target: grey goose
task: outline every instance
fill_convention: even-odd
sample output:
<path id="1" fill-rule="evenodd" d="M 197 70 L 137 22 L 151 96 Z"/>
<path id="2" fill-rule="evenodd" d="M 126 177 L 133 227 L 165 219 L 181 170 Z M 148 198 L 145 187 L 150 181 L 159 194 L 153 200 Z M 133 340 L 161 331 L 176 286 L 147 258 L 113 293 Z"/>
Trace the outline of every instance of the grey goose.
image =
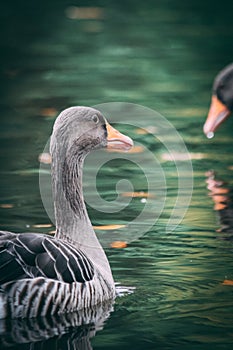
<path id="1" fill-rule="evenodd" d="M 108 260 L 95 234 L 85 206 L 82 187 L 82 171 L 84 158 L 90 151 L 104 147 L 126 151 L 132 147 L 133 141 L 113 128 L 99 111 L 93 108 L 76 106 L 66 109 L 58 116 L 55 122 L 50 142 L 52 187 L 56 224 L 56 232 L 54 237 L 46 234 L 32 233 L 16 233 L 0 231 L 0 318 L 22 318 L 67 313 L 91 307 L 115 298 L 115 286 Z"/>

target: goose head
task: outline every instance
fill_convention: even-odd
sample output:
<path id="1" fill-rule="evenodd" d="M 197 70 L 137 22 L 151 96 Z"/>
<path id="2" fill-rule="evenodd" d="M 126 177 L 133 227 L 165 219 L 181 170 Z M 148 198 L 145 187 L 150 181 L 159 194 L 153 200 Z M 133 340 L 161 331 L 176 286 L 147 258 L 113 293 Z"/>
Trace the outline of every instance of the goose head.
<path id="1" fill-rule="evenodd" d="M 221 71 L 219 72 L 214 81 L 213 88 L 211 103 L 208 115 L 206 121 L 204 125 L 203 130 L 206 136 L 210 138 L 214 136 L 214 133 L 217 129 L 223 122 L 233 111 L 233 64 L 230 64 Z"/>
<path id="2" fill-rule="evenodd" d="M 107 121 L 100 111 L 89 107 L 70 107 L 62 112 L 57 118 L 54 124 L 50 145 L 51 155 L 57 152 L 58 149 L 62 149 L 66 154 L 69 153 L 75 152 L 76 155 L 83 157 L 93 150 L 105 147 L 112 149 L 118 149 L 124 151 L 128 151 L 133 146 L 133 142 L 129 137 L 124 135 L 112 127 Z"/>

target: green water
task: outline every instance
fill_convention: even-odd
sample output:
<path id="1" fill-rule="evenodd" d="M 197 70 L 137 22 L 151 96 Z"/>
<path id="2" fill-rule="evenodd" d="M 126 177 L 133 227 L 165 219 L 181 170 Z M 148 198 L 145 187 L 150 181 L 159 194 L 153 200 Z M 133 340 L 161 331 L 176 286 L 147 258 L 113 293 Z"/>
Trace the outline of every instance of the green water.
<path id="1" fill-rule="evenodd" d="M 217 3 L 198 1 L 185 2 L 168 0 L 164 1 L 82 1 L 78 3 L 62 0 L 54 1 L 38 3 L 24 1 L 1 4 L 2 47 L 1 52 L 1 167 L 0 171 L 1 209 L 1 229 L 22 232 L 26 231 L 47 232 L 55 228 L 35 228 L 34 225 L 51 223 L 42 204 L 39 190 L 38 155 L 42 152 L 50 134 L 55 116 L 61 110 L 72 105 L 94 105 L 107 102 L 124 102 L 138 104 L 157 111 L 173 124 L 183 139 L 192 158 L 194 188 L 191 203 L 184 218 L 172 233 L 166 232 L 166 225 L 177 194 L 177 176 L 175 163 L 162 158 L 165 150 L 157 140 L 135 132 L 135 128 L 120 125 L 121 130 L 153 153 L 157 157 L 166 177 L 167 199 L 164 209 L 157 222 L 140 238 L 129 243 L 126 249 L 106 249 L 115 279 L 121 285 L 135 288 L 133 293 L 117 299 L 113 311 L 101 330 L 91 339 L 93 349 L 215 349 L 231 349 L 233 340 L 233 287 L 221 284 L 225 279 L 233 280 L 233 245 L 230 232 L 215 232 L 220 226 L 221 213 L 214 210 L 214 202 L 207 189 L 206 172 L 211 169 L 215 170 L 219 178 L 227 182 L 229 201 L 233 185 L 232 134 L 233 126 L 232 117 L 224 123 L 212 140 L 206 139 L 202 131 L 209 105 L 212 80 L 219 69 L 232 62 L 233 52 L 232 0 Z M 105 165 L 98 179 L 98 190 L 104 199 L 114 200 L 116 182 L 121 178 L 132 179 L 136 191 L 146 190 L 146 182 L 139 170 L 122 159 Z M 135 198 L 122 213 L 104 214 L 89 207 L 90 216 L 94 225 L 125 224 L 137 215 L 143 207 L 140 198 Z M 67 7 L 72 5 L 102 7 L 91 19 L 67 19 Z M 53 337 L 39 348 L 59 348 L 57 337 Z M 66 339 L 72 341 L 73 330 L 66 328 Z M 30 343 L 22 345 L 15 344 L 15 348 L 29 348 Z M 145 119 L 145 127 L 151 126 L 151 122 Z M 108 231 L 99 234 L 107 235 Z"/>

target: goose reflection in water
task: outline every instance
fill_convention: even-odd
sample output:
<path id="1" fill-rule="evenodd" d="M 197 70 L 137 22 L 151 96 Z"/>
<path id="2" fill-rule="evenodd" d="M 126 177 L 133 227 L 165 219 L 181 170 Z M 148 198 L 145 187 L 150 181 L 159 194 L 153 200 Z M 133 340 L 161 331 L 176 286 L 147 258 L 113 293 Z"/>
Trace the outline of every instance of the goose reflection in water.
<path id="1" fill-rule="evenodd" d="M 212 169 L 206 173 L 206 181 L 208 190 L 210 191 L 209 194 L 212 198 L 214 203 L 214 209 L 218 214 L 218 219 L 220 224 L 220 228 L 216 232 L 224 232 L 228 233 L 233 234 L 233 212 L 232 192 L 230 188 L 228 188 L 226 183 L 220 179 L 217 178 L 215 173 Z M 233 239 L 233 235 L 227 237 Z"/>
<path id="2" fill-rule="evenodd" d="M 0 320 L 0 349 L 20 349 L 40 349 L 40 350 L 57 347 L 57 349 L 84 350 L 92 350 L 91 340 L 96 334 L 97 331 L 103 329 L 105 321 L 107 320 L 113 308 L 113 303 L 107 302 L 100 305 L 74 313 L 35 318 L 17 319 L 4 319 Z"/>

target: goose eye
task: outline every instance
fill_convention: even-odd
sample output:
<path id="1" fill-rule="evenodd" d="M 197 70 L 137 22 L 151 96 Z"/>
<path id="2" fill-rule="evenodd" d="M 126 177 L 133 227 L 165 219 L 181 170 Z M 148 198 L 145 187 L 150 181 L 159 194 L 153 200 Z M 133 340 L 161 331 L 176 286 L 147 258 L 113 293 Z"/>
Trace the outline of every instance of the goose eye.
<path id="1" fill-rule="evenodd" d="M 223 89 L 224 88 L 224 84 L 222 83 L 220 83 L 219 86 L 220 89 Z"/>
<path id="2" fill-rule="evenodd" d="M 96 125 L 99 121 L 99 117 L 97 115 L 94 115 L 92 116 L 92 120 Z"/>

